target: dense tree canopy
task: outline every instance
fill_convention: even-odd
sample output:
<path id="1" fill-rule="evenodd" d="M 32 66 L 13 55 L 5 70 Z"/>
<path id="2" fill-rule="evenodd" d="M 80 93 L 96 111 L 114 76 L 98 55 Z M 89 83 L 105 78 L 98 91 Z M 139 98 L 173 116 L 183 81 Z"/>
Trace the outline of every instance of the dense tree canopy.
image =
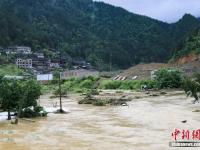
<path id="1" fill-rule="evenodd" d="M 16 81 L 10 82 L 7 80 L 1 78 L 0 85 L 0 94 L 1 106 L 4 110 L 8 111 L 8 120 L 12 119 L 11 118 L 10 115 L 10 111 L 16 109 L 17 109 L 17 107 L 19 103 L 22 98 L 22 94 L 20 94 L 24 91 L 21 91 L 21 86 L 20 88 L 19 82 Z"/>
<path id="2" fill-rule="evenodd" d="M 174 68 L 164 68 L 159 70 L 154 74 L 156 75 L 155 80 L 157 84 L 157 87 L 161 89 L 166 88 L 180 88 L 182 85 L 183 77 L 182 73 L 178 70 Z"/>
<path id="3" fill-rule="evenodd" d="M 95 65 L 99 65 L 99 67 L 108 68 L 109 61 L 112 60 L 112 64 L 116 67 L 124 68 L 137 63 L 144 62 L 161 62 L 167 60 L 170 56 L 172 47 L 175 47 L 178 41 L 199 26 L 199 21 L 191 15 L 185 15 L 178 23 L 170 24 L 165 23 L 143 16 L 133 14 L 121 8 L 112 6 L 101 2 L 94 2 L 91 0 L 0 0 L 0 46 L 19 45 L 25 45 L 33 47 L 33 50 L 44 49 L 57 49 L 59 48 L 68 53 L 71 57 L 82 58 L 87 60 Z M 109 59 L 111 55 L 113 59 Z"/>

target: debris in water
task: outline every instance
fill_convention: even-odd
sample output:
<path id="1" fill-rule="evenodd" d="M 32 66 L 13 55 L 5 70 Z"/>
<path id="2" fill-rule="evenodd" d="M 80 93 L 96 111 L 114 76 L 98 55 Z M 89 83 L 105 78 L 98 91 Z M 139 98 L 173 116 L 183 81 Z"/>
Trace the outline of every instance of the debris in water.
<path id="1" fill-rule="evenodd" d="M 191 112 L 200 112 L 200 109 L 196 109 L 198 110 L 194 110 Z"/>
<path id="2" fill-rule="evenodd" d="M 188 120 L 184 120 L 180 122 L 185 123 L 188 122 L 186 121 Z"/>
<path id="3" fill-rule="evenodd" d="M 125 102 L 120 105 L 124 106 L 130 106 Z"/>

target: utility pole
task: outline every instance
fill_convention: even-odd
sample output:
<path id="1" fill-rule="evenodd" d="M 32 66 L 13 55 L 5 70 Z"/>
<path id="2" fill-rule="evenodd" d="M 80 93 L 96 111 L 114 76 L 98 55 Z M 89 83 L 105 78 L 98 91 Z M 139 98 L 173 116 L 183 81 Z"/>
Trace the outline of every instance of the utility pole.
<path id="1" fill-rule="evenodd" d="M 59 109 L 60 113 L 63 113 L 64 112 L 62 108 L 62 95 L 61 82 L 61 71 L 59 71 L 59 92 L 60 106 L 60 111 Z M 60 67 L 62 62 L 61 59 L 61 50 L 59 50 L 59 54 L 60 64 Z"/>
<path id="2" fill-rule="evenodd" d="M 110 74 L 112 70 L 112 52 L 110 52 Z"/>

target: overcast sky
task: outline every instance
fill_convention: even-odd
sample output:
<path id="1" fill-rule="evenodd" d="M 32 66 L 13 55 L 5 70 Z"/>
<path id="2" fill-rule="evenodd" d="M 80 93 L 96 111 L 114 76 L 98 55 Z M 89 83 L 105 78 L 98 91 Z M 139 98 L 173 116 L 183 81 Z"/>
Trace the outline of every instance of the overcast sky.
<path id="1" fill-rule="evenodd" d="M 200 16 L 200 0 L 95 0 L 98 1 L 103 1 L 107 3 L 122 7 L 134 13 L 135 13 L 148 16 L 156 19 L 168 22 L 175 22 L 181 18 L 185 13 L 189 13 L 195 16 Z"/>

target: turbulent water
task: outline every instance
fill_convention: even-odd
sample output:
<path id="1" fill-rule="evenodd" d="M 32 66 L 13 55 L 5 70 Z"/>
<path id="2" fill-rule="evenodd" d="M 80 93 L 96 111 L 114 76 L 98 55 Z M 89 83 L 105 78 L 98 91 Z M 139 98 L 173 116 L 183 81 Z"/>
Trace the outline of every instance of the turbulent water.
<path id="1" fill-rule="evenodd" d="M 200 121 L 200 113 L 191 112 L 192 110 L 200 108 L 198 104 L 194 105 L 183 95 L 175 95 L 173 96 L 165 96 L 140 99 L 129 102 L 129 107 L 113 106 L 97 107 L 86 105 L 78 105 L 76 100 L 68 99 L 64 101 L 64 107 L 70 109 L 70 113 L 65 115 L 53 114 L 49 114 L 47 118 L 40 119 L 36 119 L 36 122 L 19 121 L 21 122 L 17 125 L 12 125 L 7 122 L 0 122 L 0 150 L 77 150 L 169 150 L 169 142 L 173 140 L 171 134 L 175 128 L 180 129 L 189 129 L 187 130 L 199 129 Z M 52 100 L 48 101 L 46 96 L 41 98 L 41 103 L 51 107 Z M 181 120 L 187 120 L 187 123 L 182 123 Z"/>

